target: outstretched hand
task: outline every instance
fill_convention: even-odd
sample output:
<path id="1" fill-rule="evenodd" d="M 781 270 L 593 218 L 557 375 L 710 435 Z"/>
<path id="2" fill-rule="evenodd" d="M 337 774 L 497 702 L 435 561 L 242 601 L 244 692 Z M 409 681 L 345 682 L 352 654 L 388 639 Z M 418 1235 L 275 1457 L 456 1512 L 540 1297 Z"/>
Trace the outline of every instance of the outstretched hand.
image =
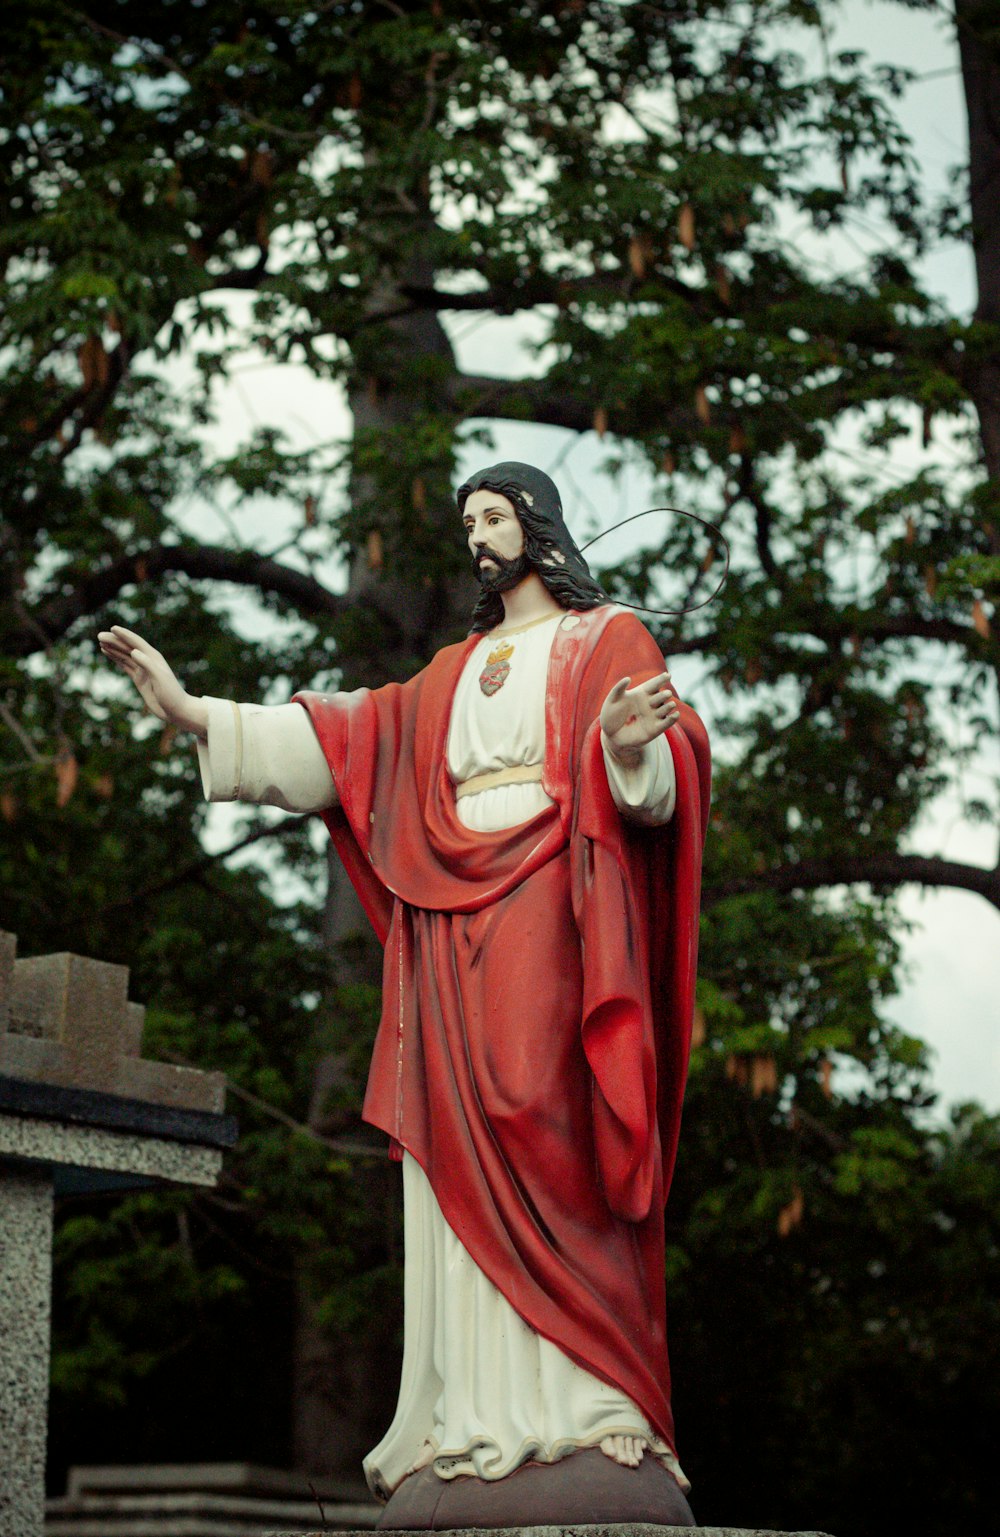
<path id="1" fill-rule="evenodd" d="M 207 732 L 207 711 L 203 701 L 187 693 L 160 652 L 136 633 L 116 624 L 111 630 L 99 633 L 98 640 L 102 653 L 131 678 L 149 711 L 160 719 L 204 737 Z"/>
<path id="2" fill-rule="evenodd" d="M 621 678 L 611 689 L 602 707 L 600 718 L 601 729 L 607 744 L 614 756 L 625 764 L 638 759 L 644 746 L 675 724 L 679 717 L 679 706 L 671 685 L 670 674 L 666 671 L 634 688 L 629 688 L 630 677 Z"/>

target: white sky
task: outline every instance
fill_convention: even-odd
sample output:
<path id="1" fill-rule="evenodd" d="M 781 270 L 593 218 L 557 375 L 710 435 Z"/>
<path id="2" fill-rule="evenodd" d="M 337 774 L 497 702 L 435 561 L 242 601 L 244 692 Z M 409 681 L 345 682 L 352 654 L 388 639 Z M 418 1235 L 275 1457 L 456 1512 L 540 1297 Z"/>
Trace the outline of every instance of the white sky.
<path id="1" fill-rule="evenodd" d="M 973 1097 L 992 1109 L 1000 1109 L 1000 969 L 1000 915 L 982 899 L 963 892 L 926 892 L 908 887 L 902 898 L 903 914 L 914 927 L 904 946 L 908 981 L 887 1012 L 903 1029 L 929 1042 L 935 1054 L 935 1081 L 945 1104 Z M 906 11 L 889 0 L 845 0 L 832 48 L 861 48 L 874 59 L 907 66 L 921 76 L 897 108 L 931 189 L 944 191 L 966 152 L 966 129 L 956 48 L 945 8 L 931 13 Z M 523 458 L 553 472 L 562 490 L 569 524 L 578 538 L 650 504 L 648 480 L 635 471 L 613 486 L 599 475 L 599 465 L 612 445 L 591 433 L 578 436 L 527 424 L 497 424 L 495 458 Z M 350 420 L 340 392 L 299 369 L 280 368 L 249 355 L 221 400 L 216 439 L 229 447 L 259 423 L 282 425 L 296 444 L 317 443 L 350 432 Z M 452 331 L 462 365 L 479 372 L 519 372 L 524 366 L 521 347 L 531 328 L 515 322 L 460 315 Z M 960 823 L 957 805 L 938 806 L 912 845 L 917 850 L 986 865 L 997 858 L 996 830 Z M 969 313 L 975 300 L 972 263 L 967 250 L 956 248 L 936 253 L 924 266 L 925 281 L 958 313 Z M 262 548 L 273 548 L 281 540 L 281 514 L 271 505 L 249 519 L 241 512 L 241 533 Z M 684 658 L 674 669 L 679 687 L 699 708 L 697 660 Z M 225 807 L 213 808 L 209 828 L 210 846 L 228 843 L 233 823 Z M 191 509 L 203 538 L 223 537 L 225 530 L 205 526 L 206 508 Z M 339 586 L 339 571 L 332 561 L 321 574 Z M 788 45 L 801 49 L 804 35 L 795 32 Z M 483 459 L 483 449 L 475 449 L 466 468 Z M 615 552 L 607 545 L 599 553 L 602 562 Z M 972 772 L 996 771 L 995 761 Z M 248 612 L 246 630 L 259 629 Z"/>

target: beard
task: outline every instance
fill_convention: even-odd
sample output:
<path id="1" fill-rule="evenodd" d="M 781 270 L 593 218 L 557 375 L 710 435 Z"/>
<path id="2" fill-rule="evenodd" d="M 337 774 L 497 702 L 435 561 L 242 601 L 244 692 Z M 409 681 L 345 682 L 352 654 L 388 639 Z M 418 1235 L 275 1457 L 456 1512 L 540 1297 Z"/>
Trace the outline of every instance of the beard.
<path id="1" fill-rule="evenodd" d="M 487 548 L 477 553 L 473 560 L 474 571 L 481 586 L 487 592 L 500 594 L 511 590 L 520 584 L 534 569 L 531 562 L 524 553 L 512 559 L 507 559 L 494 550 Z M 479 562 L 485 555 L 495 563 L 495 569 L 483 568 Z"/>

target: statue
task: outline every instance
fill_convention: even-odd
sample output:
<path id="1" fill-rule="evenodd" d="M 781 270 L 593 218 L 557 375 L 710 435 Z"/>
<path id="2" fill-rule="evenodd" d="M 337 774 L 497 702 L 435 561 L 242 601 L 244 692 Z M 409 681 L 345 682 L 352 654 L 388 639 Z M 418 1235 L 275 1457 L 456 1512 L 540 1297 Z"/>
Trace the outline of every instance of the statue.
<path id="1" fill-rule="evenodd" d="M 709 797 L 708 741 L 696 714 L 677 700 L 655 642 L 635 616 L 608 601 L 568 532 L 555 484 L 535 467 L 509 462 L 476 473 L 458 491 L 458 506 L 480 588 L 468 640 L 445 648 L 409 682 L 344 694 L 299 693 L 289 705 L 258 707 L 189 696 L 154 647 L 121 626 L 100 635 L 102 651 L 131 677 L 153 714 L 195 733 L 206 795 L 321 813 L 385 951 L 382 1013 L 363 1112 L 403 1163 L 405 1215 L 405 1346 L 398 1410 L 388 1433 L 364 1462 L 370 1486 L 389 1503 L 381 1524 L 399 1527 L 537 1524 L 539 1520 L 646 1520 L 693 1525 L 674 1444 L 665 1329 L 663 1208 L 674 1162 L 692 1019 L 701 859 Z"/>

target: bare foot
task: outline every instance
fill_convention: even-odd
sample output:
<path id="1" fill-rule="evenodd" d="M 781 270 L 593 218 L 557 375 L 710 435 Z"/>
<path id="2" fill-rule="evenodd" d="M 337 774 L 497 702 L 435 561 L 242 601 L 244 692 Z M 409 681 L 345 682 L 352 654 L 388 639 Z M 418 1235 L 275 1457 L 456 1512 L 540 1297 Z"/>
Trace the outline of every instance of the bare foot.
<path id="1" fill-rule="evenodd" d="M 431 1441 L 425 1440 L 420 1449 L 406 1476 L 418 1472 L 432 1463 L 436 1454 L 436 1448 Z"/>
<path id="2" fill-rule="evenodd" d="M 608 1457 L 624 1466 L 631 1467 L 639 1467 L 648 1444 L 644 1437 L 632 1435 L 615 1435 L 604 1438 L 600 1443 L 600 1449 Z"/>

